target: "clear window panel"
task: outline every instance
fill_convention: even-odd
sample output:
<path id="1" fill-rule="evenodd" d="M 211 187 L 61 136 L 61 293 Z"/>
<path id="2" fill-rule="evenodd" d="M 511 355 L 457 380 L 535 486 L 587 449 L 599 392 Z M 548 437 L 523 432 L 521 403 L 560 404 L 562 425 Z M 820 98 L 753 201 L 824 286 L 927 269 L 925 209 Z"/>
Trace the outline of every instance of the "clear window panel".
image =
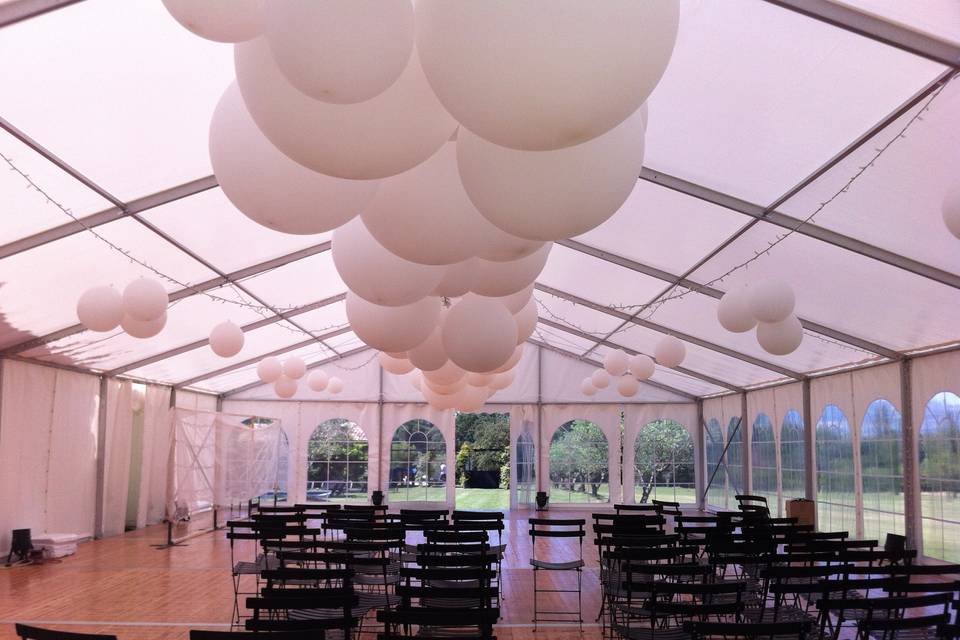
<path id="1" fill-rule="evenodd" d="M 876 539 L 883 543 L 887 533 L 904 534 L 904 508 L 901 416 L 893 404 L 884 399 L 877 399 L 868 406 L 861 426 L 860 439 L 860 456 L 862 485 L 863 519 L 863 533 L 866 539 Z"/>
<path id="2" fill-rule="evenodd" d="M 816 427 L 817 501 L 817 513 L 818 529 L 822 531 L 848 531 L 852 536 L 856 536 L 855 482 L 852 433 L 847 418 L 840 408 L 834 405 L 826 405 Z"/>
<path id="3" fill-rule="evenodd" d="M 572 420 L 561 425 L 554 434 L 551 440 L 549 453 L 551 489 L 549 502 L 559 504 L 591 504 L 608 502 L 610 498 L 608 448 L 607 438 L 596 424 L 583 420 Z"/>
<path id="4" fill-rule="evenodd" d="M 366 436 L 359 426 L 349 420 L 334 418 L 323 422 L 315 428 L 308 442 L 306 500 L 314 502 L 366 502 L 368 486 L 368 444 Z"/>
<path id="5" fill-rule="evenodd" d="M 661 419 L 649 423 L 640 430 L 635 447 L 635 502 L 641 504 L 647 503 L 654 499 L 691 504 L 697 503 L 694 472 L 694 448 L 693 441 L 685 427 L 675 420 Z"/>
<path id="6" fill-rule="evenodd" d="M 765 497 L 771 513 L 780 516 L 777 486 L 777 473 L 776 448 L 773 425 L 767 415 L 760 413 L 756 417 L 752 426 L 751 445 L 751 460 L 752 482 L 751 494 Z"/>
<path id="7" fill-rule="evenodd" d="M 951 392 L 941 392 L 934 395 L 926 404 L 923 421 L 920 428 L 919 453 L 923 539 L 923 551 L 926 556 L 953 563 L 960 562 L 960 397 Z"/>
<path id="8" fill-rule="evenodd" d="M 404 502 L 442 502 L 446 500 L 446 442 L 438 428 L 427 420 L 415 419 L 407 422 L 397 428 L 391 441 L 388 504 Z"/>
<path id="9" fill-rule="evenodd" d="M 786 502 L 792 499 L 805 498 L 805 484 L 806 470 L 805 457 L 804 424 L 801 414 L 795 410 L 790 410 L 784 415 L 780 435 L 781 473 L 781 488 L 782 498 L 781 513 L 786 513 Z"/>
<path id="10" fill-rule="evenodd" d="M 522 505 L 529 505 L 534 504 L 536 491 L 535 455 L 535 442 L 527 429 L 517 438 L 516 452 L 517 504 Z"/>
<path id="11" fill-rule="evenodd" d="M 706 504 L 712 506 L 726 508 L 727 504 L 727 473 L 722 461 L 725 444 L 724 431 L 719 421 L 715 418 L 711 418 L 706 425 L 705 440 L 707 470 L 706 485 Z"/>

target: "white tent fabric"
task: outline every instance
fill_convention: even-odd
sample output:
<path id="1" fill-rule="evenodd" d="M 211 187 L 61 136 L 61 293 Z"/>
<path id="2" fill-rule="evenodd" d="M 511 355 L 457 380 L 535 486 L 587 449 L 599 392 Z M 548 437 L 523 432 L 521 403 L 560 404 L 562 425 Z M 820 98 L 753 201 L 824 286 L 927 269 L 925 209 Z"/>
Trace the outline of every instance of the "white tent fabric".
<path id="1" fill-rule="evenodd" d="M 147 384 L 145 393 L 142 459 L 137 520 L 138 527 L 161 522 L 165 515 L 168 488 L 167 479 L 172 436 L 172 423 L 169 417 L 171 392 L 171 388 Z"/>
<path id="2" fill-rule="evenodd" d="M 116 535 L 124 532 L 125 528 L 131 457 L 131 441 L 133 425 L 132 396 L 132 383 L 127 380 L 108 380 L 106 410 L 106 434 L 104 450 L 105 462 L 102 503 L 101 507 L 103 515 L 102 535 Z"/>

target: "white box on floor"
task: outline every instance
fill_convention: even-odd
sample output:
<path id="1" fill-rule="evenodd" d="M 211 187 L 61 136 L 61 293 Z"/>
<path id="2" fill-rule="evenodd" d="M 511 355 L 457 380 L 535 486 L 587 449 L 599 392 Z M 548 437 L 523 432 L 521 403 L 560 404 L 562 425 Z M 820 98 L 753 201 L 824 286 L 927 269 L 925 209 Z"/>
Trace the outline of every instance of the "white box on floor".
<path id="1" fill-rule="evenodd" d="M 79 536 L 76 534 L 62 533 L 45 533 L 32 539 L 32 543 L 35 548 L 42 549 L 46 558 L 58 558 L 70 555 L 76 553 Z"/>

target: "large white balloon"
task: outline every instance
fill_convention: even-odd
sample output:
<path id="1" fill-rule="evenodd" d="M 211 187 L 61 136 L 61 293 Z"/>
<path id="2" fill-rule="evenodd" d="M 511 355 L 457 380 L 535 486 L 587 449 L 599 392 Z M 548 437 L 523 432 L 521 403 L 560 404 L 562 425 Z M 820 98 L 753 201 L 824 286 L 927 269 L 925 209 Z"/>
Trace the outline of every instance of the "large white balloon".
<path id="1" fill-rule="evenodd" d="M 306 364 L 299 356 L 291 356 L 284 361 L 282 366 L 283 370 L 283 375 L 295 380 L 299 379 L 305 375 L 306 369 Z"/>
<path id="2" fill-rule="evenodd" d="M 444 347 L 442 339 L 442 327 L 438 325 L 434 327 L 427 339 L 409 350 L 408 355 L 410 360 L 413 364 L 424 372 L 434 371 L 441 368 L 449 359 Z"/>
<path id="3" fill-rule="evenodd" d="M 495 378 L 496 374 L 488 373 L 468 373 L 465 378 L 466 382 L 472 386 L 479 387 L 488 386 Z"/>
<path id="4" fill-rule="evenodd" d="M 327 387 L 327 392 L 333 395 L 336 395 L 343 391 L 344 385 L 343 381 L 338 377 L 332 375 L 329 379 Z"/>
<path id="5" fill-rule="evenodd" d="M 618 126 L 595 139 L 567 148 L 550 151 L 522 151 L 493 144 L 462 128 L 458 134 L 457 155 L 463 184 L 470 198 L 482 215 L 499 228 L 515 236 L 532 240 L 559 240 L 579 235 L 601 224 L 619 210 L 636 185 L 643 164 L 644 150 L 644 123 L 639 110 Z"/>
<path id="6" fill-rule="evenodd" d="M 656 344 L 654 355 L 657 363 L 663 366 L 672 368 L 680 365 L 684 359 L 686 354 L 686 348 L 683 342 L 673 336 L 666 335 Z"/>
<path id="7" fill-rule="evenodd" d="M 363 180 L 382 178 L 403 172 L 423 162 L 446 142 L 457 127 L 457 123 L 440 104 L 423 74 L 416 52 L 412 54 L 407 66 L 396 82 L 376 97 L 357 104 L 337 105 L 314 100 L 293 87 L 278 69 L 265 38 L 258 39 L 235 46 L 235 61 L 237 80 L 249 111 L 256 123 L 277 148 L 304 166 L 335 177 Z"/>
<path id="8" fill-rule="evenodd" d="M 510 262 L 499 262 L 477 259 L 471 283 L 471 291 L 483 296 L 496 297 L 507 296 L 518 292 L 534 282 L 544 268 L 553 243 L 545 243 L 536 252 L 518 260 Z"/>
<path id="9" fill-rule="evenodd" d="M 752 314 L 759 322 L 774 323 L 782 321 L 793 312 L 795 304 L 795 297 L 793 289 L 787 282 L 777 279 L 767 279 L 751 285 L 749 292 L 750 307 Z"/>
<path id="10" fill-rule="evenodd" d="M 587 396 L 592 396 L 596 394 L 597 388 L 593 385 L 591 377 L 586 377 L 581 382 L 580 389 L 583 394 Z"/>
<path id="11" fill-rule="evenodd" d="M 369 204 L 377 190 L 378 181 L 348 180 L 331 177 L 304 167 L 283 154 L 266 138 L 253 121 L 244 104 L 237 85 L 233 83 L 226 90 L 214 111 L 209 131 L 209 151 L 214 173 L 223 192 L 240 211 L 259 224 L 277 231 L 294 234 L 312 234 L 330 231 L 356 216 Z"/>
<path id="12" fill-rule="evenodd" d="M 264 358 L 258 363 L 257 370 L 257 374 L 261 381 L 265 383 L 270 383 L 275 381 L 283 374 L 283 369 L 281 361 L 276 356 L 269 356 Z"/>
<path id="13" fill-rule="evenodd" d="M 960 186 L 956 186 L 949 190 L 945 196 L 942 205 L 942 215 L 944 223 L 952 235 L 960 240 Z"/>
<path id="14" fill-rule="evenodd" d="M 523 343 L 533 335 L 538 321 L 538 310 L 536 300 L 531 298 L 520 312 L 514 314 L 514 318 L 517 324 L 517 338 L 518 344 Z"/>
<path id="15" fill-rule="evenodd" d="M 494 379 L 490 382 L 489 387 L 493 390 L 501 390 L 505 389 L 511 385 L 515 379 L 516 375 L 516 370 L 511 368 L 505 371 L 499 372 L 495 375 Z"/>
<path id="16" fill-rule="evenodd" d="M 223 357 L 231 357 L 239 353 L 244 345 L 245 337 L 242 329 L 231 321 L 225 321 L 214 326 L 209 335 L 209 343 L 211 348 L 216 355 Z"/>
<path id="17" fill-rule="evenodd" d="M 603 389 L 609 386 L 610 382 L 610 376 L 605 369 L 597 369 L 591 374 L 590 379 L 593 386 L 598 389 Z"/>
<path id="18" fill-rule="evenodd" d="M 416 4 L 417 45 L 427 77 L 443 104 L 465 128 L 499 145 L 520 149 L 543 150 L 571 146 L 593 138 L 614 127 L 639 108 L 656 86 L 670 59 L 677 32 L 679 13 L 677 0 L 584 2 L 580 0 L 487 0 L 480 2 L 451 2 L 447 0 L 418 0 Z"/>
<path id="19" fill-rule="evenodd" d="M 282 375 L 274 381 L 274 389 L 277 396 L 284 399 L 292 398 L 296 394 L 298 387 L 297 380 Z"/>
<path id="20" fill-rule="evenodd" d="M 435 370 L 422 372 L 424 380 L 433 384 L 444 385 L 450 385 L 462 379 L 466 385 L 465 377 L 467 372 L 452 361 L 448 361 L 439 368 Z"/>
<path id="21" fill-rule="evenodd" d="M 128 314 L 124 314 L 120 323 L 121 328 L 129 335 L 136 338 L 143 339 L 154 337 L 161 332 L 165 325 L 167 318 L 165 310 L 161 315 L 150 320 L 142 320 L 135 318 Z"/>
<path id="22" fill-rule="evenodd" d="M 655 371 L 655 363 L 653 359 L 644 354 L 637 354 L 630 357 L 628 363 L 628 368 L 632 376 L 639 380 L 645 380 L 651 377 Z"/>
<path id="23" fill-rule="evenodd" d="M 444 267 L 444 275 L 437 287 L 433 290 L 432 295 L 450 298 L 457 298 L 463 296 L 469 291 L 473 276 L 473 271 L 477 264 L 476 259 L 470 259 L 459 263 L 454 264 Z"/>
<path id="24" fill-rule="evenodd" d="M 761 347 L 769 353 L 780 356 L 786 355 L 796 350 L 803 341 L 803 327 L 795 315 L 790 315 L 780 322 L 772 323 L 760 322 L 757 327 L 756 337 Z"/>
<path id="25" fill-rule="evenodd" d="M 407 377 L 411 385 L 417 390 L 421 390 L 422 380 L 422 373 L 418 370 L 413 370 Z"/>
<path id="26" fill-rule="evenodd" d="M 423 379 L 423 384 L 427 386 L 434 391 L 440 394 L 447 395 L 454 394 L 467 386 L 466 378 L 462 377 L 450 383 L 441 383 L 431 381 L 428 377 L 424 376 Z"/>
<path id="27" fill-rule="evenodd" d="M 414 369 L 414 365 L 408 360 L 395 358 L 382 351 L 378 356 L 379 363 L 383 369 L 395 375 L 404 375 L 410 372 Z"/>
<path id="28" fill-rule="evenodd" d="M 461 411 L 468 412 L 479 411 L 484 405 L 490 394 L 486 388 L 482 388 L 467 386 L 455 394 L 455 408 Z"/>
<path id="29" fill-rule="evenodd" d="M 517 323 L 505 306 L 496 300 L 468 294 L 448 311 L 444 323 L 442 333 L 443 345 L 447 355 L 452 361 L 467 371 L 481 373 L 491 371 L 502 365 L 509 359 L 517 345 Z"/>
<path id="30" fill-rule="evenodd" d="M 365 101 L 381 93 L 396 81 L 408 62 L 413 45 L 414 19 L 412 0 L 285 0 L 272 4 L 267 15 L 265 34 L 277 65 L 291 83 L 305 94 L 322 101 L 341 104 Z"/>
<path id="31" fill-rule="evenodd" d="M 370 303 L 353 292 L 348 291 L 345 303 L 347 318 L 353 331 L 365 344 L 379 350 L 388 351 L 405 351 L 413 348 L 427 339 L 439 320 L 442 306 L 439 298 L 431 296 L 425 297 L 409 305 L 387 307 Z"/>
<path id="32" fill-rule="evenodd" d="M 485 224 L 483 231 L 477 238 L 477 258 L 498 262 L 507 262 L 517 260 L 533 253 L 542 247 L 544 243 L 538 240 L 524 239 L 508 233 L 494 225 L 481 215 Z"/>
<path id="33" fill-rule="evenodd" d="M 518 364 L 524 353 L 524 344 L 518 344 L 510 357 L 506 362 L 492 372 L 499 374 L 510 371 Z"/>
<path id="34" fill-rule="evenodd" d="M 453 409 L 455 400 L 453 394 L 443 394 L 437 393 L 425 383 L 421 385 L 421 391 L 426 401 L 432 406 L 440 410 L 444 410 Z"/>
<path id="35" fill-rule="evenodd" d="M 628 354 L 620 349 L 616 349 L 609 352 L 605 355 L 603 361 L 604 369 L 612 376 L 622 376 L 627 370 L 629 359 Z"/>
<path id="36" fill-rule="evenodd" d="M 81 323 L 88 329 L 92 331 L 103 332 L 111 331 L 117 328 L 124 315 L 122 294 L 112 286 L 97 286 L 89 289 L 80 296 L 77 303 L 77 316 Z"/>
<path id="37" fill-rule="evenodd" d="M 513 314 L 517 314 L 526 306 L 531 299 L 533 294 L 534 285 L 532 283 L 523 289 L 513 294 L 498 298 L 508 309 Z"/>
<path id="38" fill-rule="evenodd" d="M 639 383 L 637 379 L 630 375 L 623 375 L 617 379 L 617 389 L 619 394 L 624 397 L 632 397 L 636 395 L 639 390 Z"/>
<path id="39" fill-rule="evenodd" d="M 265 14 L 266 0 L 162 0 L 169 13 L 183 26 L 193 33 L 203 38 L 217 42 L 232 43 L 248 40 L 257 36 L 263 31 Z"/>
<path id="40" fill-rule="evenodd" d="M 757 323 L 752 311 L 750 301 L 750 292 L 746 287 L 740 286 L 731 289 L 722 295 L 717 308 L 717 317 L 720 324 L 729 331 L 736 333 L 741 333 L 749 331 L 755 327 Z"/>
<path id="41" fill-rule="evenodd" d="M 387 306 L 399 306 L 412 304 L 428 295 L 437 287 L 444 275 L 443 267 L 418 264 L 400 258 L 382 247 L 369 232 L 360 218 L 356 218 L 334 231 L 332 238 L 332 257 L 338 272 L 350 290 L 371 303 Z"/>
<path id="42" fill-rule="evenodd" d="M 307 384 L 310 389 L 316 392 L 322 392 L 327 388 L 329 381 L 329 376 L 324 370 L 316 369 L 311 371 L 307 379 Z"/>
<path id="43" fill-rule="evenodd" d="M 147 321 L 156 319 L 165 313 L 169 301 L 167 292 L 159 281 L 153 278 L 139 277 L 128 284 L 123 291 L 123 309 L 125 314 L 137 320 Z"/>

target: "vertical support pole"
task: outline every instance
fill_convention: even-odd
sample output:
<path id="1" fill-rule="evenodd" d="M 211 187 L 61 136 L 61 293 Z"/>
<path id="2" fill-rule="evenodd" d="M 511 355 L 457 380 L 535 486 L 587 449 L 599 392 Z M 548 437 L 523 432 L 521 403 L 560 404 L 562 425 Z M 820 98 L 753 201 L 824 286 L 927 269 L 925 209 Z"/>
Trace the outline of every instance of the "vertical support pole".
<path id="1" fill-rule="evenodd" d="M 904 496 L 905 530 L 908 548 L 917 549 L 918 556 L 922 556 L 923 547 L 919 457 L 918 434 L 914 418 L 912 390 L 912 359 L 904 358 L 900 363 L 900 397 L 902 428 L 903 486 Z"/>
<path id="2" fill-rule="evenodd" d="M 536 456 L 535 455 L 536 467 L 535 471 L 537 491 L 544 491 L 543 470 L 544 466 L 542 462 L 544 455 L 542 447 L 542 420 L 543 416 L 542 407 L 542 368 L 543 360 L 541 347 L 537 346 L 538 359 L 537 370 L 537 433 Z"/>
<path id="3" fill-rule="evenodd" d="M 707 476 L 705 437 L 705 428 L 703 404 L 703 399 L 698 398 L 696 402 L 697 410 L 697 419 L 696 440 L 695 445 L 697 452 L 695 459 L 696 463 L 695 472 L 695 489 L 697 497 L 697 506 L 700 511 L 704 511 L 706 506 L 704 496 L 706 488 Z"/>
<path id="4" fill-rule="evenodd" d="M 219 413 L 223 411 L 223 404 L 224 398 L 222 394 L 216 397 L 216 401 L 215 410 Z"/>
<path id="5" fill-rule="evenodd" d="M 814 427 L 812 415 L 811 382 L 808 378 L 802 381 L 802 404 L 804 432 L 804 489 L 805 497 L 810 500 L 816 500 L 817 495 L 816 488 L 815 440 Z"/>
<path id="6" fill-rule="evenodd" d="M 383 416 L 384 397 L 383 392 L 383 368 L 378 365 L 379 374 L 378 409 L 378 427 L 377 450 L 376 481 L 376 490 L 385 491 L 382 485 L 383 469 L 384 464 L 383 455 L 383 443 L 384 439 Z M 370 488 L 368 485 L 368 501 L 370 498 Z"/>
<path id="7" fill-rule="evenodd" d="M 106 460 L 107 416 L 108 377 L 100 375 L 99 382 L 98 415 L 96 471 L 96 485 L 94 539 L 103 538 L 104 522 L 104 508 L 105 486 Z"/>
<path id="8" fill-rule="evenodd" d="M 751 428 L 752 424 L 749 419 L 747 397 L 746 392 L 741 394 L 741 416 L 742 416 L 740 433 L 741 439 L 741 485 L 743 493 L 748 494 L 752 493 L 752 473 Z"/>

